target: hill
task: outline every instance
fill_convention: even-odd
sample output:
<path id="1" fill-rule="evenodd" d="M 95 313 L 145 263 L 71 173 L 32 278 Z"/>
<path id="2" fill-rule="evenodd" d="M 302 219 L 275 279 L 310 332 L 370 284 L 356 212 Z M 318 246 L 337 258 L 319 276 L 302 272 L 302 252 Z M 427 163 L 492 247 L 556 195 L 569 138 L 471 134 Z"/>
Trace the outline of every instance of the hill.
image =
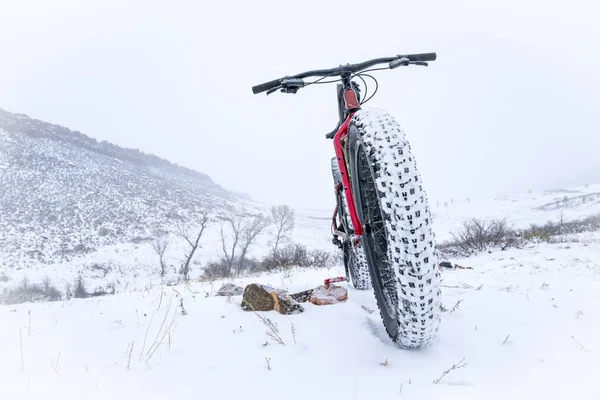
<path id="1" fill-rule="evenodd" d="M 126 149 L 104 141 L 100 142 L 79 132 L 0 109 L 0 258 L 4 264 L 19 267 L 68 261 L 75 256 L 95 251 L 98 247 L 121 243 L 144 242 L 154 229 L 162 229 L 179 219 L 184 219 L 192 212 L 209 208 L 225 213 L 240 202 L 240 197 L 227 191 L 213 181 L 208 175 L 176 165 L 153 155 L 145 154 L 135 149 Z"/>

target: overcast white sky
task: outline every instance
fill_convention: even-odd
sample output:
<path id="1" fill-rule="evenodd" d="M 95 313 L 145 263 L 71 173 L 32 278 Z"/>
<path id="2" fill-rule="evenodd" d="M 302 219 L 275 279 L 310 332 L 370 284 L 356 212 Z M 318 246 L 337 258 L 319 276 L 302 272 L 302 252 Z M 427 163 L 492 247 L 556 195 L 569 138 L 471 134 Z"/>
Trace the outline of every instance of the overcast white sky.
<path id="1" fill-rule="evenodd" d="M 289 74 L 402 53 L 437 51 L 439 59 L 428 68 L 412 67 L 377 73 L 381 89 L 369 105 L 383 107 L 397 117 L 410 138 L 430 198 L 442 200 L 452 197 L 492 196 L 600 179 L 600 29 L 596 19 L 600 13 L 595 1 L 361 1 L 318 1 L 288 2 L 276 0 L 230 1 L 54 1 L 0 0 L 0 108 L 66 126 L 97 138 L 158 155 L 203 172 L 228 189 L 246 192 L 259 201 L 309 207 L 331 207 L 333 192 L 329 163 L 333 154 L 332 143 L 323 137 L 336 124 L 335 86 L 329 85 L 308 88 L 295 95 L 253 95 L 250 86 Z"/>

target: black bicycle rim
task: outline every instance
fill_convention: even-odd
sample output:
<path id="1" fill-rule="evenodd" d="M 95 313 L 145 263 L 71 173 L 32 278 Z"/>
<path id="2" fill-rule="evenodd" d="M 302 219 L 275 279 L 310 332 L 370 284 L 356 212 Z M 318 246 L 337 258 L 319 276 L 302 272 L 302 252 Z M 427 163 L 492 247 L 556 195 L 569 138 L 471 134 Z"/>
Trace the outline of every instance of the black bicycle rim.
<path id="1" fill-rule="evenodd" d="M 363 222 L 367 228 L 362 236 L 363 244 L 368 263 L 374 290 L 384 322 L 389 334 L 393 339 L 397 334 L 398 329 L 397 320 L 397 309 L 398 299 L 395 278 L 388 257 L 388 247 L 386 227 L 381 209 L 379 195 L 374 181 L 368 156 L 365 152 L 363 147 L 359 146 L 356 156 L 358 185 Z"/>

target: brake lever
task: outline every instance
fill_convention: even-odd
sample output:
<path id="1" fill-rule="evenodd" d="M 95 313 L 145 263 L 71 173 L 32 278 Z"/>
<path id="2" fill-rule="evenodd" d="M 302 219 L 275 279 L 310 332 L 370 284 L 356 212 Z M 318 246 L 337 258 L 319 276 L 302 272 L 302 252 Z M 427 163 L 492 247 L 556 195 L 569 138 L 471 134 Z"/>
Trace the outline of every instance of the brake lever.
<path id="1" fill-rule="evenodd" d="M 306 84 L 302 79 L 298 78 L 289 78 L 291 79 L 286 79 L 282 81 L 281 88 L 281 92 L 284 93 L 295 94 L 301 88 L 302 88 L 307 85 Z"/>
<path id="2" fill-rule="evenodd" d="M 268 95 L 272 93 L 273 93 L 281 88 L 281 86 L 277 86 L 277 87 L 271 89 L 266 92 L 266 95 Z"/>
<path id="3" fill-rule="evenodd" d="M 401 57 L 403 58 L 396 59 L 389 63 L 389 67 L 390 69 L 394 69 L 401 66 L 415 65 L 424 66 L 428 66 L 428 62 L 418 61 L 411 61 L 407 58 L 405 57 Z"/>
<path id="4" fill-rule="evenodd" d="M 409 65 L 410 61 L 408 58 L 404 57 L 401 58 L 397 59 L 396 59 L 392 61 L 389 63 L 389 67 L 390 69 L 394 69 L 401 66 L 405 66 Z"/>

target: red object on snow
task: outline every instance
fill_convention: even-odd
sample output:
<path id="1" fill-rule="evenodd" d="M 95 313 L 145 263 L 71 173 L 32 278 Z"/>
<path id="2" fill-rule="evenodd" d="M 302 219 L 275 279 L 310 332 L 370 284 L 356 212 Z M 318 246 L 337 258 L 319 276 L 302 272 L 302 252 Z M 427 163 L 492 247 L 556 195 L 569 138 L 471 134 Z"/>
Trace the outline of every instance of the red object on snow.
<path id="1" fill-rule="evenodd" d="M 342 282 L 346 281 L 345 278 L 346 277 L 336 277 L 334 278 L 328 278 L 324 280 L 324 284 L 327 285 L 332 284 L 330 283 Z"/>
<path id="2" fill-rule="evenodd" d="M 309 301 L 314 304 L 320 306 L 325 305 L 329 305 L 347 301 L 348 295 L 348 290 L 345 288 L 337 285 L 331 284 L 332 285 L 327 284 L 318 287 L 314 289 L 310 297 Z"/>

